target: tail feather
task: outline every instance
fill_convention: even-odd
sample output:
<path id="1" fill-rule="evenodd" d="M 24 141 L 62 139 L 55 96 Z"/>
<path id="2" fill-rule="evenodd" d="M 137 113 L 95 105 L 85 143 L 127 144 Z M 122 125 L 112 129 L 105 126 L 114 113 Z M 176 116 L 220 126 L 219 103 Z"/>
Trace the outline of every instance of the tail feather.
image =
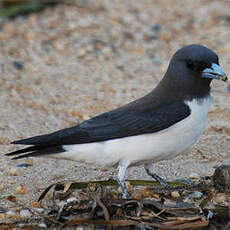
<path id="1" fill-rule="evenodd" d="M 12 160 L 24 158 L 29 157 L 34 157 L 47 155 L 52 154 L 58 153 L 65 152 L 65 151 L 60 144 L 57 146 L 46 147 L 42 146 L 33 146 L 23 149 L 19 150 L 6 154 L 7 156 L 18 155 L 16 154 L 27 153 L 12 158 Z"/>
<path id="2" fill-rule="evenodd" d="M 29 147 L 15 151 L 5 154 L 7 156 L 11 156 L 23 153 L 34 151 L 38 149 L 42 149 L 42 147 L 40 146 L 31 146 Z"/>
<path id="3" fill-rule="evenodd" d="M 30 145 L 42 145 L 42 141 L 43 143 L 44 141 L 48 135 L 38 135 L 40 136 L 36 136 L 24 139 L 18 140 L 11 142 L 11 144 L 15 144 Z"/>

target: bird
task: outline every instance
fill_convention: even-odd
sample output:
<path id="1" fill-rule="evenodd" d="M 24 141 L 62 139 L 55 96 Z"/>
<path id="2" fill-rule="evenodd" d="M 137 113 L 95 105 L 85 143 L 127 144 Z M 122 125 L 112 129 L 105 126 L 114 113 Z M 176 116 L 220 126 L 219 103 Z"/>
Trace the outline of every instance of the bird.
<path id="1" fill-rule="evenodd" d="M 165 187 L 169 184 L 154 172 L 154 164 L 159 161 L 173 158 L 189 149 L 200 137 L 205 129 L 207 115 L 210 108 L 211 100 L 211 88 L 210 84 L 213 79 L 228 81 L 227 76 L 221 68 L 219 64 L 219 59 L 216 53 L 212 50 L 202 45 L 196 44 L 192 44 L 183 47 L 176 51 L 172 57 L 165 74 L 158 84 L 151 92 L 144 96 L 120 107 L 93 117 L 73 127 L 59 130 L 51 133 L 28 138 L 11 142 L 12 144 L 29 145 L 28 147 L 5 154 L 9 156 L 17 155 L 13 159 L 18 159 L 28 157 L 44 157 L 69 160 L 91 164 L 99 168 L 110 167 L 118 167 L 117 180 L 122 190 L 123 197 L 127 199 L 132 198 L 127 190 L 125 182 L 127 167 L 143 165 L 147 173 L 159 182 Z"/>

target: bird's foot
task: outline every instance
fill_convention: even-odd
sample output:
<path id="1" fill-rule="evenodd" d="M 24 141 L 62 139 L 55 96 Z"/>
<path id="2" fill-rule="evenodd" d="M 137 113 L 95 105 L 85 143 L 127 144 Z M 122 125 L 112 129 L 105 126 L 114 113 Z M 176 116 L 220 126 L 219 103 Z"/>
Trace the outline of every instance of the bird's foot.
<path id="1" fill-rule="evenodd" d="M 127 192 L 123 192 L 123 198 L 126 199 L 131 199 L 131 195 L 126 191 Z"/>
<path id="2" fill-rule="evenodd" d="M 169 187 L 169 185 L 165 180 L 155 173 L 154 174 L 154 170 L 153 163 L 149 163 L 151 164 L 145 164 L 145 169 L 148 175 L 152 177 L 158 182 L 160 183 L 162 187 L 167 188 L 165 187 Z"/>
<path id="3" fill-rule="evenodd" d="M 127 199 L 131 199 L 131 197 L 127 190 L 126 185 L 124 181 L 119 181 L 118 179 L 118 182 L 120 185 L 122 191 L 123 197 L 123 198 Z"/>
<path id="4" fill-rule="evenodd" d="M 182 179 L 177 179 L 173 181 L 175 182 L 179 182 L 189 186 L 193 186 L 194 184 L 193 180 L 189 178 L 180 178 Z"/>
<path id="5" fill-rule="evenodd" d="M 154 178 L 156 181 L 160 183 L 162 187 L 167 188 L 165 187 L 169 187 L 169 185 L 165 180 L 155 173 L 152 173 L 147 167 L 146 170 L 147 174 Z"/>
<path id="6" fill-rule="evenodd" d="M 169 187 L 169 184 L 162 178 L 158 175 L 154 173 L 152 176 L 156 181 L 160 183 L 162 187 L 166 188 Z"/>

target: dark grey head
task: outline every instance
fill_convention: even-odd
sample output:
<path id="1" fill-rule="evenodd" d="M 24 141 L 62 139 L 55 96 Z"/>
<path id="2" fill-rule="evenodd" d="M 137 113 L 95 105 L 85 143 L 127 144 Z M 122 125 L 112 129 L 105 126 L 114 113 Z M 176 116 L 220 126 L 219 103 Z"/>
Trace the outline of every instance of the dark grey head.
<path id="1" fill-rule="evenodd" d="M 185 95 L 189 99 L 197 98 L 201 98 L 209 95 L 210 91 L 210 84 L 213 79 L 217 79 L 227 81 L 226 75 L 220 68 L 217 54 L 213 51 L 203 46 L 194 44 L 186 46 L 178 50 L 173 56 L 171 60 L 167 71 L 161 83 L 161 86 L 166 87 L 170 90 L 174 91 L 178 95 Z"/>

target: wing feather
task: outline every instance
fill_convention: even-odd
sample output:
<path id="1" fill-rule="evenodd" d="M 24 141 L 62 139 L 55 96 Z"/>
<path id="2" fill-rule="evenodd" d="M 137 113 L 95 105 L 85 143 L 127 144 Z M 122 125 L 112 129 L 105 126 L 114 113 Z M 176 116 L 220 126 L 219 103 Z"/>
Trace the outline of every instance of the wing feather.
<path id="1" fill-rule="evenodd" d="M 33 152 L 33 156 L 37 154 L 42 155 L 42 151 L 46 152 L 50 149 L 53 153 L 58 149 L 52 149 L 53 146 L 58 146 L 74 144 L 79 144 L 104 141 L 119 138 L 157 132 L 167 128 L 173 125 L 189 116 L 191 112 L 189 106 L 182 102 L 175 102 L 152 110 L 144 111 L 116 109 L 102 114 L 86 121 L 77 126 L 57 131 L 53 133 L 33 137 L 12 142 L 14 144 L 33 145 L 33 146 L 25 149 L 16 151 L 7 155 L 14 155 L 27 152 Z"/>

